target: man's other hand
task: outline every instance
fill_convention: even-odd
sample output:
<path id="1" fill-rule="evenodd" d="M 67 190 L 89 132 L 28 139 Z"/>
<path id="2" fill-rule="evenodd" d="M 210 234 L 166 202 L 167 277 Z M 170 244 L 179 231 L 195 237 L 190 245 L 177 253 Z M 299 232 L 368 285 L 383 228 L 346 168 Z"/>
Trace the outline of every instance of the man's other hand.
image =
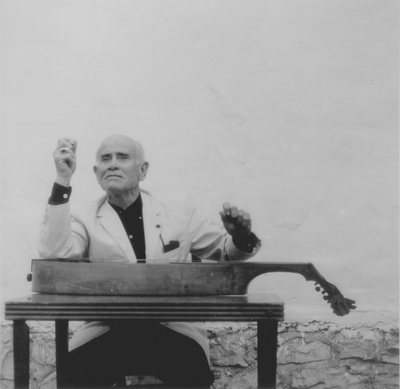
<path id="1" fill-rule="evenodd" d="M 251 220 L 250 215 L 242 210 L 238 210 L 236 206 L 231 206 L 229 202 L 225 202 L 223 205 L 223 211 L 219 212 L 225 228 L 228 233 L 232 236 L 237 236 L 235 235 L 244 236 L 248 236 L 251 232 Z"/>
<path id="2" fill-rule="evenodd" d="M 67 138 L 59 139 L 57 147 L 53 154 L 54 159 L 56 167 L 57 175 L 55 182 L 61 185 L 68 187 L 70 183 L 72 176 L 76 169 L 76 157 L 77 141 Z"/>

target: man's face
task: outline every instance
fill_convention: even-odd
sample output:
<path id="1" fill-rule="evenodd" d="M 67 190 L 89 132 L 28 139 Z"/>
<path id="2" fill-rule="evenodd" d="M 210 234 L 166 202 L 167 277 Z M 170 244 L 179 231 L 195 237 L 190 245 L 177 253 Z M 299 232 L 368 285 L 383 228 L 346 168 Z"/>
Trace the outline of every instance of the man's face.
<path id="1" fill-rule="evenodd" d="M 103 190 L 110 194 L 129 192 L 138 186 L 139 182 L 145 179 L 148 165 L 146 162 L 137 162 L 137 153 L 134 145 L 125 138 L 120 138 L 114 138 L 104 141 L 98 150 L 97 159 L 97 165 L 93 167 L 98 181 Z"/>

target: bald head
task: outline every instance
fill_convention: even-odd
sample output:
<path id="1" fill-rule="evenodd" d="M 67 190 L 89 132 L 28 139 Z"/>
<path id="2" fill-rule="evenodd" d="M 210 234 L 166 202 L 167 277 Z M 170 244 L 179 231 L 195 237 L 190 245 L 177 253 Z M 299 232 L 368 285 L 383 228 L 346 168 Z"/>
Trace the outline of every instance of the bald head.
<path id="1" fill-rule="evenodd" d="M 132 150 L 133 154 L 135 157 L 136 162 L 141 163 L 145 161 L 144 151 L 143 148 L 139 142 L 127 136 L 118 134 L 113 134 L 115 135 L 111 135 L 105 139 L 103 141 L 100 145 L 96 153 L 96 161 L 98 162 L 102 151 L 110 146 L 114 146 L 123 145 L 128 148 Z"/>
<path id="2" fill-rule="evenodd" d="M 144 154 L 143 149 L 140 143 L 124 135 L 112 135 L 105 139 L 101 144 L 96 154 L 96 164 L 93 168 L 97 178 L 98 182 L 104 191 L 106 191 L 109 202 L 125 209 L 136 200 L 140 193 L 139 182 L 145 180 L 149 164 L 144 159 Z"/>

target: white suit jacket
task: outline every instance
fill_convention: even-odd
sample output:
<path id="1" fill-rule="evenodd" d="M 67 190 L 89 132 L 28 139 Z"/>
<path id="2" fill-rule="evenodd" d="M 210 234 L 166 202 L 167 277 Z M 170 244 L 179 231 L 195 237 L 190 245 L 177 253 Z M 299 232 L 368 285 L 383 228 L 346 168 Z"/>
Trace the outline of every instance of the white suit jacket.
<path id="1" fill-rule="evenodd" d="M 238 250 L 234 245 L 230 236 L 224 229 L 200 216 L 195 206 L 186 198 L 175 196 L 170 200 L 156 200 L 148 192 L 141 190 L 143 206 L 143 217 L 146 251 L 146 262 L 163 262 L 190 261 L 189 254 L 193 254 L 203 259 L 210 259 L 219 261 L 230 260 L 246 260 L 258 253 L 261 243 L 249 254 Z M 108 202 L 105 196 L 95 202 L 85 204 L 74 212 L 70 211 L 70 203 L 59 205 L 47 205 L 39 236 L 39 254 L 41 258 L 88 258 L 92 261 L 136 262 L 136 258 L 129 239 L 118 215 Z M 205 326 L 193 323 L 172 322 L 163 324 L 197 341 L 203 348 L 209 359 L 209 348 Z M 110 327 L 100 322 L 91 322 L 78 329 L 70 343 L 71 350 L 108 331 Z M 166 253 L 163 247 L 171 241 L 179 241 L 179 247 Z"/>

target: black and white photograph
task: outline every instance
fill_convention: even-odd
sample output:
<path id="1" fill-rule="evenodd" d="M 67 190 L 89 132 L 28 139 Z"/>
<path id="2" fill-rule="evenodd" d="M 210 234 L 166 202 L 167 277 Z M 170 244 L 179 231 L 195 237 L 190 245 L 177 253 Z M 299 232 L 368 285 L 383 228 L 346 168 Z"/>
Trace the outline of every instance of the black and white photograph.
<path id="1" fill-rule="evenodd" d="M 1 292 L 0 389 L 110 388 L 307 389 L 399 389 L 399 1 L 388 0 L 1 0 Z"/>

